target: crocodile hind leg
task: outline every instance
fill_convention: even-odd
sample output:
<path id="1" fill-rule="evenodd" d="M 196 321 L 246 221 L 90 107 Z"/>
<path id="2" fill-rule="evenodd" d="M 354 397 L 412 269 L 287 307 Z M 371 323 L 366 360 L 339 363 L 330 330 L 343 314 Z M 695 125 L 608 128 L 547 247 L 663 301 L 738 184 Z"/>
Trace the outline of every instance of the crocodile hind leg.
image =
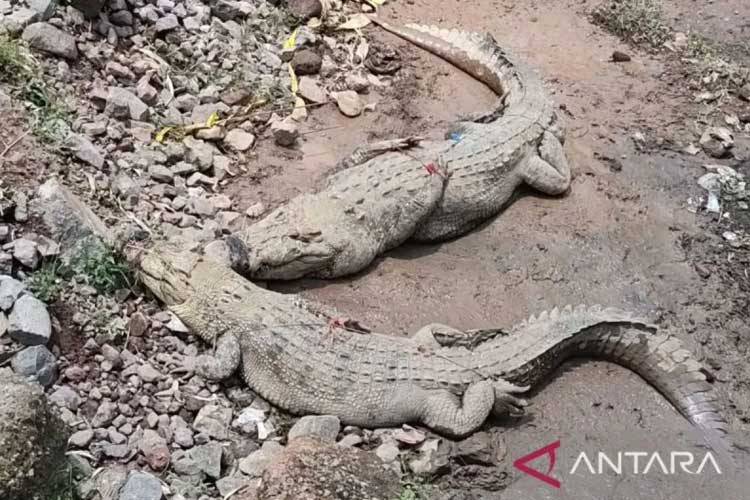
<path id="1" fill-rule="evenodd" d="M 483 380 L 470 385 L 461 398 L 446 390 L 439 389 L 426 391 L 426 398 L 421 413 L 421 422 L 438 433 L 453 437 L 463 437 L 475 431 L 487 418 L 493 409 L 495 401 L 495 390 L 491 380 Z"/>
<path id="2" fill-rule="evenodd" d="M 467 338 L 467 334 L 464 332 L 443 324 L 437 323 L 431 323 L 419 329 L 414 335 L 412 339 L 418 346 L 428 348 L 438 348 L 442 346 L 450 346 L 459 344 Z"/>
<path id="3" fill-rule="evenodd" d="M 569 166 L 560 141 L 552 132 L 546 131 L 538 148 L 538 155 L 534 155 L 525 162 L 520 173 L 525 183 L 542 192 L 551 195 L 563 194 L 569 188 L 571 177 Z"/>
<path id="4" fill-rule="evenodd" d="M 235 335 L 229 334 L 224 334 L 218 340 L 216 346 L 216 352 L 212 355 L 202 355 L 197 357 L 195 364 L 195 370 L 198 375 L 210 380 L 217 381 L 225 379 L 231 376 L 237 369 L 240 363 L 241 357 L 241 351 L 238 339 Z"/>
<path id="5" fill-rule="evenodd" d="M 519 417 L 525 414 L 525 406 L 528 406 L 528 402 L 524 399 L 515 396 L 513 395 L 526 392 L 531 388 L 528 386 L 518 386 L 504 380 L 500 379 L 493 382 L 495 394 L 495 399 L 492 414 L 495 416 L 502 416 Z"/>
<path id="6" fill-rule="evenodd" d="M 337 172 L 366 162 L 377 156 L 390 151 L 397 151 L 411 148 L 417 145 L 422 139 L 417 136 L 409 136 L 409 137 L 380 141 L 364 145 L 357 148 L 349 155 L 344 158 L 337 163 L 333 171 Z"/>

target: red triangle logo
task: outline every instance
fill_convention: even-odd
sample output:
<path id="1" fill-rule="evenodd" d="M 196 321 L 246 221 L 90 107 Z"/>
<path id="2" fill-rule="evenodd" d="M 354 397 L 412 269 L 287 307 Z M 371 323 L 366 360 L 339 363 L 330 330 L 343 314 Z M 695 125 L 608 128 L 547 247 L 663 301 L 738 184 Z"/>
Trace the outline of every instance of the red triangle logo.
<path id="1" fill-rule="evenodd" d="M 549 475 L 553 470 L 556 460 L 556 451 L 560 446 L 560 439 L 539 449 L 517 459 L 513 462 L 513 466 L 526 474 L 544 482 L 555 488 L 561 488 L 561 482 Z M 549 468 L 545 474 L 528 466 L 527 463 L 545 455 L 549 455 Z"/>

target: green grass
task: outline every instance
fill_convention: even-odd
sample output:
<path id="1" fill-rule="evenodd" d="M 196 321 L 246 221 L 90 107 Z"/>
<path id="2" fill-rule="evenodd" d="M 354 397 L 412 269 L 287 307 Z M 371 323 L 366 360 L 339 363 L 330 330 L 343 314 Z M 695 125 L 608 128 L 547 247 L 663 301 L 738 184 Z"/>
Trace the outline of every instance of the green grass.
<path id="1" fill-rule="evenodd" d="M 51 87 L 45 80 L 39 64 L 27 49 L 20 41 L 2 36 L 0 40 L 0 82 L 7 83 L 13 89 L 15 94 L 24 102 L 29 112 L 32 133 L 44 142 L 51 143 L 62 141 L 69 131 L 70 113 L 57 97 Z"/>
<path id="2" fill-rule="evenodd" d="M 404 478 L 401 483 L 401 490 L 396 500 L 429 500 L 431 487 L 418 479 L 410 478 Z"/>
<path id="3" fill-rule="evenodd" d="M 57 260 L 43 263 L 42 267 L 33 274 L 29 282 L 29 287 L 34 296 L 46 303 L 53 303 L 58 297 L 63 290 L 62 279 L 60 271 L 60 264 Z"/>
<path id="4" fill-rule="evenodd" d="M 100 293 L 105 294 L 111 294 L 120 289 L 133 288 L 135 282 L 135 278 L 130 268 L 122 255 L 111 249 L 107 248 L 102 250 L 90 252 L 86 255 L 79 257 L 73 265 L 73 271 L 78 275 L 85 278 L 86 282 Z"/>
<path id="5" fill-rule="evenodd" d="M 601 26 L 618 37 L 635 44 L 649 46 L 653 48 L 658 48 L 671 38 L 671 31 L 664 19 L 661 0 L 607 0 L 592 11 L 592 18 L 594 23 Z"/>

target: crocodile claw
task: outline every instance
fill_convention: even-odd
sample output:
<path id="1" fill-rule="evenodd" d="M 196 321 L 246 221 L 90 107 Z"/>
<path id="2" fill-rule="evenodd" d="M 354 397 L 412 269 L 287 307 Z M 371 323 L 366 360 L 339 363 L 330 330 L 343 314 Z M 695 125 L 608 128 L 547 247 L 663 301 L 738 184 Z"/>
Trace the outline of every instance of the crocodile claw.
<path id="1" fill-rule="evenodd" d="M 496 416 L 502 416 L 519 417 L 525 415 L 525 407 L 528 406 L 528 400 L 512 395 L 527 392 L 530 386 L 518 386 L 501 379 L 494 383 L 495 395 L 495 402 L 493 408 L 493 414 Z"/>

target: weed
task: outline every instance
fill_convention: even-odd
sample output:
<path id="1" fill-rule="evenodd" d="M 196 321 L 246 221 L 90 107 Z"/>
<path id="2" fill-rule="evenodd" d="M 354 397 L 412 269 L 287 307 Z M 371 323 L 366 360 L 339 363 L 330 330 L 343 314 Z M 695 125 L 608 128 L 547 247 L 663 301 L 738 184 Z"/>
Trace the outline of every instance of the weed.
<path id="1" fill-rule="evenodd" d="M 45 262 L 40 269 L 33 274 L 29 282 L 29 288 L 36 297 L 46 303 L 51 303 L 55 301 L 63 289 L 61 274 L 61 267 L 59 261 L 55 261 Z"/>
<path id="2" fill-rule="evenodd" d="M 120 289 L 134 287 L 135 279 L 132 272 L 124 258 L 120 254 L 109 248 L 106 248 L 88 252 L 77 259 L 73 266 L 73 270 L 76 274 L 85 278 L 89 285 L 95 288 L 100 294 L 111 294 Z"/>
<path id="3" fill-rule="evenodd" d="M 592 18 L 594 23 L 599 25 L 625 40 L 633 43 L 658 48 L 671 38 L 671 31 L 665 22 L 660 0 L 608 0 L 592 10 Z"/>
<path id="4" fill-rule="evenodd" d="M 37 66 L 36 62 L 28 51 L 19 43 L 6 37 L 0 38 L 0 81 L 16 85 L 23 82 L 27 78 L 35 74 Z"/>
<path id="5" fill-rule="evenodd" d="M 431 486 L 418 479 L 406 477 L 408 478 L 403 479 L 401 483 L 401 490 L 396 500 L 429 500 Z"/>

